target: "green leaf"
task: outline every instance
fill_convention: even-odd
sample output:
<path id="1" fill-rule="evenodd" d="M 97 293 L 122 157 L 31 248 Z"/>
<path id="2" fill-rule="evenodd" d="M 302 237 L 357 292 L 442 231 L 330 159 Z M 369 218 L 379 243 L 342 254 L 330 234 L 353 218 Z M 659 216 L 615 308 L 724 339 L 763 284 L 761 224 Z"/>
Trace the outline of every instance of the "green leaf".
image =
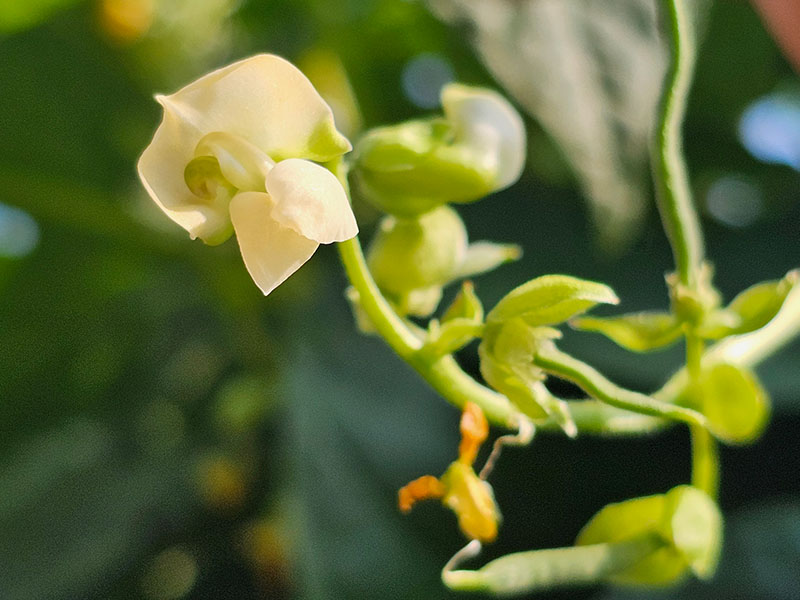
<path id="1" fill-rule="evenodd" d="M 688 486 L 678 486 L 666 494 L 634 499 L 606 506 L 591 519 L 579 534 L 576 545 L 624 542 L 649 533 L 658 533 L 668 545 L 653 552 L 632 566 L 614 574 L 609 580 L 619 583 L 645 585 L 664 585 L 679 579 L 689 567 L 699 577 L 710 577 L 715 570 L 721 545 L 722 519 L 716 504 L 701 490 Z"/>
<path id="2" fill-rule="evenodd" d="M 743 443 L 752 442 L 760 436 L 768 421 L 770 413 L 769 397 L 756 378 L 754 374 L 744 368 L 724 363 L 715 365 L 709 370 L 704 372 L 699 382 L 698 392 L 701 405 L 701 410 L 708 420 L 710 428 L 717 437 L 732 443 Z"/>
<path id="3" fill-rule="evenodd" d="M 537 326 L 558 324 L 586 311 L 598 303 L 618 304 L 619 300 L 612 289 L 605 285 L 564 275 L 546 275 L 532 280 L 514 289 L 502 299 L 487 316 L 488 323 L 505 321 L 516 318 L 521 318 L 530 325 Z"/>
<path id="4" fill-rule="evenodd" d="M 712 314 L 708 322 L 704 324 L 698 333 L 708 339 L 718 339 L 732 335 L 738 335 L 759 329 L 768 323 L 779 311 L 789 293 L 796 284 L 800 278 L 800 271 L 793 270 L 780 280 L 763 282 L 755 285 L 745 290 L 735 297 L 726 309 L 718 312 L 723 314 Z"/>
<path id="5" fill-rule="evenodd" d="M 574 320 L 569 323 L 577 329 L 585 331 L 593 331 L 601 333 L 626 349 L 638 352 L 645 352 L 665 347 L 679 339 L 681 335 L 681 325 L 672 314 L 664 312 L 641 312 L 606 318 L 592 317 L 582 317 Z"/>

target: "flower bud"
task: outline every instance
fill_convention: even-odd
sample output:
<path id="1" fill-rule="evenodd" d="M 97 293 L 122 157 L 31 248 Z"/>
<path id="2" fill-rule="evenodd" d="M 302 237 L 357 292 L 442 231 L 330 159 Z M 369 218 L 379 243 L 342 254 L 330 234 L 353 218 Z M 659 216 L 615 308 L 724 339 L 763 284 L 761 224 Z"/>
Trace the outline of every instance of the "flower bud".
<path id="1" fill-rule="evenodd" d="M 376 206 L 389 213 L 406 217 L 422 214 L 442 204 L 471 202 L 512 184 L 519 177 L 524 163 L 525 147 L 525 132 L 521 118 L 507 101 L 495 92 L 451 83 L 442 90 L 444 118 L 417 120 L 375 129 L 366 134 L 357 145 L 355 153 L 355 176 L 361 193 Z"/>
<path id="2" fill-rule="evenodd" d="M 390 216 L 385 217 L 368 250 L 367 259 L 370 270 L 382 291 L 396 301 L 414 292 L 429 290 L 422 296 L 435 297 L 434 309 L 441 293 L 440 288 L 452 278 L 463 261 L 467 248 L 467 235 L 464 225 L 457 213 L 449 207 L 444 206 L 416 218 L 408 219 Z M 437 293 L 430 292 L 430 288 L 439 288 Z"/>

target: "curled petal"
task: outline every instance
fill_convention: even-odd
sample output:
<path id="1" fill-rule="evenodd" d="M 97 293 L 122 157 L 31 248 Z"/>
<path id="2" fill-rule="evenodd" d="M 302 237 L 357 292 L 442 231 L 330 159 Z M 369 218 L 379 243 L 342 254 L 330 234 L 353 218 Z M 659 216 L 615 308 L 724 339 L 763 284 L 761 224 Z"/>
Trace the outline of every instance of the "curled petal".
<path id="1" fill-rule="evenodd" d="M 271 215 L 272 201 L 268 194 L 256 192 L 246 192 L 235 195 L 230 204 L 230 215 L 245 265 L 253 280 L 266 296 L 298 269 L 313 255 L 319 244 L 278 223 Z"/>
<path id="2" fill-rule="evenodd" d="M 235 136 L 225 132 L 213 132 L 206 135 L 199 141 L 195 151 L 195 156 L 214 156 L 217 160 L 222 174 L 228 182 L 237 189 L 243 191 L 264 191 L 264 181 L 268 172 L 275 164 L 272 159 L 255 146 L 239 136 Z"/>
<path id="3" fill-rule="evenodd" d="M 266 188 L 274 202 L 272 217 L 283 226 L 292 229 L 304 237 L 319 243 L 329 243 L 347 240 L 358 234 L 358 227 L 345 191 L 338 179 L 328 170 L 312 162 L 299 159 L 289 159 L 278 163 L 266 176 Z"/>
<path id="4" fill-rule="evenodd" d="M 496 171 L 496 189 L 502 189 L 512 184 L 519 178 L 524 164 L 526 149 L 526 136 L 523 122 L 520 116 L 507 100 L 494 91 L 451 83 L 442 89 L 442 103 L 446 117 L 456 128 L 456 134 L 473 149 L 477 158 L 483 166 Z"/>
<path id="5" fill-rule="evenodd" d="M 168 217 L 186 230 L 193 239 L 198 237 L 209 243 L 223 242 L 231 233 L 227 202 L 228 198 L 220 198 L 214 202 L 204 201 L 190 191 L 184 178 L 184 169 L 193 157 L 194 146 L 202 135 L 189 123 L 182 121 L 179 115 L 165 104 L 163 119 L 151 143 L 145 150 L 138 163 L 138 171 L 143 184 L 150 196 Z"/>

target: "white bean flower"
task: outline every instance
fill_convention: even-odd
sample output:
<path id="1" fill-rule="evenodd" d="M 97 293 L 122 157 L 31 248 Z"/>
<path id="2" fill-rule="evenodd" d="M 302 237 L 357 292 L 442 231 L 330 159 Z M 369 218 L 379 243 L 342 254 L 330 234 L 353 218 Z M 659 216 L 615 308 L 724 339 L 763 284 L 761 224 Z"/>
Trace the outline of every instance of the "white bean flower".
<path id="1" fill-rule="evenodd" d="M 336 130 L 331 110 L 301 71 L 280 57 L 262 54 L 251 57 L 210 73 L 169 96 L 156 96 L 164 111 L 163 120 L 139 161 L 138 170 L 143 184 L 156 204 L 191 236 L 212 245 L 222 243 L 235 232 L 244 262 L 254 281 L 266 296 L 312 256 L 319 245 L 351 239 L 359 232 L 345 189 L 331 172 L 317 163 L 334 160 L 352 148 L 348 140 Z"/>

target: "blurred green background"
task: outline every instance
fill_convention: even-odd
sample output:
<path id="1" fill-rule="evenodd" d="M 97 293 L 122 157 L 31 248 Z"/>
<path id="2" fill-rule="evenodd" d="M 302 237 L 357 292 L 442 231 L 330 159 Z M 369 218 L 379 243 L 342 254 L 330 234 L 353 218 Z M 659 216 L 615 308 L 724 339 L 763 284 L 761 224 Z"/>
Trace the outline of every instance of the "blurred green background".
<path id="1" fill-rule="evenodd" d="M 607 282 L 619 293 L 625 310 L 667 307 L 664 279 L 672 260 L 652 204 L 644 157 L 645 124 L 664 61 L 650 23 L 637 24 L 638 38 L 575 21 L 554 38 L 529 15 L 493 41 L 497 16 L 521 3 L 420 2 L 393 0 L 250 0 L 5 0 L 0 6 L 0 457 L 0 599 L 446 598 L 437 572 L 462 542 L 453 516 L 432 502 L 403 517 L 395 508 L 397 488 L 421 474 L 440 474 L 456 453 L 458 416 L 376 339 L 357 335 L 342 292 L 347 284 L 331 247 L 322 248 L 310 263 L 265 300 L 249 279 L 233 241 L 212 249 L 193 242 L 157 210 L 138 184 L 134 164 L 161 118 L 152 94 L 172 91 L 211 69 L 254 52 L 275 52 L 299 63 L 336 106 L 338 123 L 355 139 L 359 129 L 433 111 L 441 84 L 451 79 L 496 87 L 505 82 L 529 112 L 530 160 L 519 184 L 461 212 L 473 238 L 521 243 L 525 258 L 477 280 L 478 292 L 489 307 L 508 289 L 538 274 L 562 272 Z M 800 84 L 748 3 L 718 1 L 708 14 L 686 129 L 686 150 L 719 286 L 727 298 L 756 281 L 778 278 L 800 264 Z M 758 368 L 774 402 L 774 419 L 762 440 L 746 448 L 724 448 L 721 502 L 728 521 L 723 562 L 714 581 L 651 594 L 597 587 L 538 596 L 557 598 L 730 598 L 797 599 L 800 593 L 800 345 L 796 342 Z M 663 491 L 689 478 L 689 446 L 685 430 L 677 428 L 655 437 L 632 440 L 565 439 L 541 434 L 529 448 L 506 451 L 492 479 L 506 523 L 487 555 L 570 544 L 583 523 L 607 502 Z M 567 333 L 564 346 L 626 386 L 654 390 L 681 362 L 680 350 L 633 357 L 596 335 Z M 356 200 L 356 210 L 367 238 L 377 215 Z M 460 357 L 467 371 L 478 373 L 474 347 Z M 558 62 L 578 47 L 589 63 Z M 594 90 L 570 68 L 576 64 L 595 79 Z M 634 69 L 617 68 L 638 57 L 645 61 Z M 598 184 L 598 167 L 615 181 Z"/>

